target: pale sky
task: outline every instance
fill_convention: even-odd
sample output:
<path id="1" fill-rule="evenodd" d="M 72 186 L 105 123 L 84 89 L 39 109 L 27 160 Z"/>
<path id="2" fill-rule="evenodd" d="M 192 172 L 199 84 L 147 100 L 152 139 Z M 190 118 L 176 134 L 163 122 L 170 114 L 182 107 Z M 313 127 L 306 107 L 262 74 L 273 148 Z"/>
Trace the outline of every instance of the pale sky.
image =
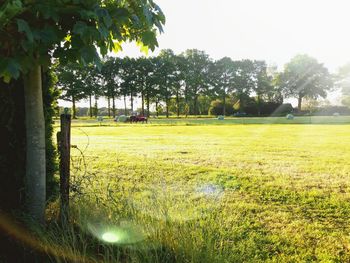
<path id="1" fill-rule="evenodd" d="M 159 36 L 159 49 L 155 51 L 155 55 L 162 49 L 168 48 L 173 49 L 176 54 L 191 48 L 203 50 L 215 60 L 227 56 L 235 60 L 244 59 L 256 59 L 265 60 L 270 64 L 277 64 L 281 70 L 284 64 L 297 54 L 306 53 L 316 58 L 333 72 L 343 65 L 350 61 L 350 1 L 346 0 L 201 0 L 154 0 L 162 8 L 167 20 L 164 30 L 165 32 Z M 142 55 L 136 45 L 126 44 L 123 51 L 116 56 L 129 56 L 136 57 Z"/>
<path id="2" fill-rule="evenodd" d="M 262 59 L 282 66 L 298 53 L 306 53 L 316 58 L 327 66 L 332 72 L 340 66 L 350 61 L 350 1 L 346 0 L 205 0 L 156 0 L 165 13 L 167 21 L 164 34 L 160 35 L 159 40 L 160 48 L 170 48 L 179 53 L 189 48 L 195 48 L 206 51 L 212 58 L 217 59 L 228 56 L 234 59 Z M 126 47 L 122 54 L 135 56 L 139 55 L 138 48 Z"/>

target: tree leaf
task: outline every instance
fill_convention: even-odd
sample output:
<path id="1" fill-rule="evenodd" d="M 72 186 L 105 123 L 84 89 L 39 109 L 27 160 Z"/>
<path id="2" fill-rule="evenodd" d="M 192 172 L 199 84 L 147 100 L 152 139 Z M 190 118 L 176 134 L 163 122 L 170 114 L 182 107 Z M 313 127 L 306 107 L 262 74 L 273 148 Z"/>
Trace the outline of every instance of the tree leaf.
<path id="1" fill-rule="evenodd" d="M 105 16 L 103 16 L 103 20 L 107 28 L 110 28 L 112 24 L 112 20 L 108 12 L 107 11 Z"/>
<path id="2" fill-rule="evenodd" d="M 145 17 L 148 24 L 149 25 L 153 24 L 152 23 L 152 20 L 153 16 L 148 7 L 145 6 L 143 9 L 143 14 Z"/>
<path id="3" fill-rule="evenodd" d="M 21 68 L 19 63 L 14 59 L 10 59 L 8 62 L 7 67 L 7 71 L 11 77 L 15 78 L 16 79 L 18 78 L 20 74 L 20 70 Z"/>
<path id="4" fill-rule="evenodd" d="M 117 41 L 113 41 L 114 44 L 112 50 L 114 50 L 112 51 L 116 53 L 122 50 L 122 48 L 121 43 Z"/>
<path id="5" fill-rule="evenodd" d="M 19 33 L 20 32 L 25 32 L 27 37 L 30 42 L 33 42 L 33 35 L 31 30 L 28 24 L 25 20 L 21 19 L 17 19 L 17 24 Z"/>
<path id="6" fill-rule="evenodd" d="M 149 49 L 150 48 L 143 43 L 144 42 L 138 41 L 137 44 L 140 48 L 140 51 L 146 55 L 148 55 Z"/>
<path id="7" fill-rule="evenodd" d="M 81 21 L 79 21 L 74 25 L 73 30 L 73 32 L 80 35 L 84 35 L 85 31 L 86 31 L 87 27 L 86 23 Z"/>
<path id="8" fill-rule="evenodd" d="M 3 77 L 4 82 L 8 84 L 8 82 L 9 84 L 11 80 L 11 76 L 8 74 L 4 74 Z"/>

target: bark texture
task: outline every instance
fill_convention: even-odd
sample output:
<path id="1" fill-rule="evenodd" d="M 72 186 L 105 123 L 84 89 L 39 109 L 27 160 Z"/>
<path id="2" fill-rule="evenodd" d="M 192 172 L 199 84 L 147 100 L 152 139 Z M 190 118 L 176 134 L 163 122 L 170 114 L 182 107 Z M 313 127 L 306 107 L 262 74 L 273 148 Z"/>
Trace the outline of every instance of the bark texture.
<path id="1" fill-rule="evenodd" d="M 30 215 L 41 223 L 44 223 L 45 213 L 46 191 L 46 174 L 45 141 L 45 123 L 43 107 L 41 72 L 41 67 L 36 64 L 33 68 L 24 78 L 25 117 L 26 133 L 26 167 L 25 190 L 25 198 L 26 208 Z"/>

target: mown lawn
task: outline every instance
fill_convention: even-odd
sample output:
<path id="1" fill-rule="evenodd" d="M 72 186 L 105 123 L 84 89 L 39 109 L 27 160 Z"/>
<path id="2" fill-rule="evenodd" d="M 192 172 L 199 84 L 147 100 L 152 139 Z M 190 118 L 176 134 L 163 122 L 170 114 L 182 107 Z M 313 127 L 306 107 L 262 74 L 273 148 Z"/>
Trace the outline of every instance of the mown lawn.
<path id="1" fill-rule="evenodd" d="M 233 125 L 229 122 L 218 125 L 214 123 L 182 123 L 177 121 L 176 125 L 159 125 L 159 121 L 152 124 L 115 125 L 109 122 L 102 126 L 95 126 L 96 122 L 74 122 L 72 130 L 72 144 L 83 150 L 84 160 L 78 149 L 72 149 L 75 180 L 80 182 L 73 186 L 74 208 L 84 212 L 82 227 L 89 234 L 103 240 L 102 232 L 106 229 L 113 229 L 122 236 L 111 241 L 111 251 L 101 257 L 107 262 L 119 261 L 127 262 L 350 262 L 350 125 L 268 124 Z M 113 249 L 125 251 L 116 253 Z"/>

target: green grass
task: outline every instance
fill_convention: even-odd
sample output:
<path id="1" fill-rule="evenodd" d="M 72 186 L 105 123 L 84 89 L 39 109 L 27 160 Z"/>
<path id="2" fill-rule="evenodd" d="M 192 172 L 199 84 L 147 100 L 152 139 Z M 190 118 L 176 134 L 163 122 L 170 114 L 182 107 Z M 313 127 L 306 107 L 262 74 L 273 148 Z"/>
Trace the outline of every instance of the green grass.
<path id="1" fill-rule="evenodd" d="M 206 116 L 200 118 L 190 117 L 175 118 L 173 117 L 168 119 L 162 116 L 163 117 L 155 118 L 151 117 L 149 120 L 149 124 L 156 125 L 219 125 L 244 124 L 350 124 L 350 116 L 340 116 L 336 117 L 330 116 L 296 116 L 293 120 L 289 120 L 284 117 L 226 117 L 225 120 L 217 120 L 217 118 Z M 110 118 L 105 117 L 103 122 L 98 122 L 97 119 L 92 119 L 80 118 L 76 120 L 73 120 L 73 125 L 77 127 L 78 126 L 86 127 L 87 126 L 110 126 L 123 125 L 125 124 L 116 123 Z"/>
<path id="2" fill-rule="evenodd" d="M 214 262 L 350 262 L 350 132 L 349 117 L 312 117 L 311 124 L 300 124 L 310 122 L 310 117 L 301 117 L 290 121 L 280 118 L 233 118 L 221 122 L 213 119 L 167 120 L 152 120 L 152 124 L 118 125 L 106 120 L 101 127 L 96 121 L 74 121 L 72 129 L 72 143 L 84 151 L 85 167 L 78 149 L 72 149 L 75 178 L 81 182 L 73 185 L 82 193 L 73 192 L 73 214 L 84 235 L 81 241 L 62 240 L 56 236 L 57 242 L 66 246 L 68 250 L 107 262 Z M 125 237 L 112 246 L 97 240 L 104 228 L 121 229 Z M 94 255 L 94 241 L 103 246 L 99 256 Z M 274 123 L 264 125 L 255 123 Z"/>

